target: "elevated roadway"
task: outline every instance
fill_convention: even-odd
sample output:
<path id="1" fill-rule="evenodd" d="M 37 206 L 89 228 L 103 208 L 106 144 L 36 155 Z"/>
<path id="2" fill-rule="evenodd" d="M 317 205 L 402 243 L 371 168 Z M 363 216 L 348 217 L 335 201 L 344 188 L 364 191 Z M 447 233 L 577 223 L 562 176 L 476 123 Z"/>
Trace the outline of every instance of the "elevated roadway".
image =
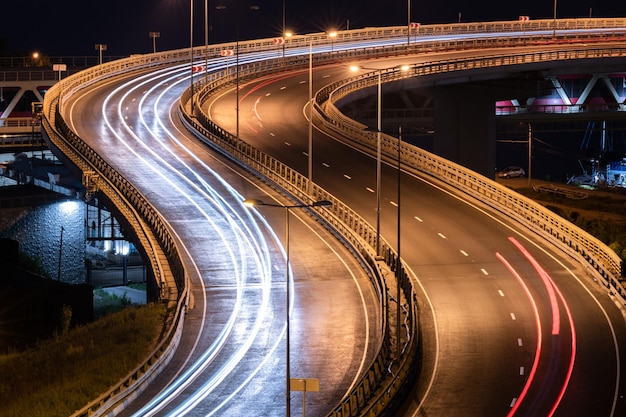
<path id="1" fill-rule="evenodd" d="M 424 359 L 419 382 L 402 408 L 405 415 L 621 415 L 624 406 L 620 398 L 622 373 L 623 317 L 612 299 L 591 279 L 597 277 L 548 241 L 538 237 L 515 221 L 405 165 L 399 183 L 397 171 L 392 162 L 383 169 L 381 190 L 385 190 L 381 234 L 393 243 L 397 225 L 402 223 L 402 257 L 420 303 Z M 131 83 L 121 74 L 101 83 L 90 76 L 60 86 L 73 93 L 64 99 L 61 114 L 72 131 L 85 139 L 93 150 L 142 191 L 172 230 L 192 283 L 200 276 L 195 266 L 209 263 L 205 249 L 216 245 L 195 243 L 193 254 L 186 242 L 198 239 L 198 219 L 224 218 L 229 226 L 242 195 L 231 191 L 220 179 L 214 192 L 197 172 L 208 172 L 210 153 L 196 160 L 194 155 L 206 152 L 184 134 L 172 117 L 183 87 L 169 87 L 188 82 L 188 68 L 173 66 L 170 80 L 157 70 L 134 72 Z M 233 132 L 233 119 L 244 121 L 236 128 L 241 138 L 297 167 L 303 167 L 304 136 L 293 135 L 293 127 L 301 131 L 306 127 L 303 72 L 290 72 L 277 65 L 278 76 L 248 82 L 236 93 L 222 89 L 226 93 L 206 108 L 222 126 Z M 315 181 L 371 224 L 375 215 L 373 159 L 369 154 L 343 144 L 336 135 L 316 136 Z M 216 371 L 210 370 L 205 381 L 188 393 L 174 395 L 171 402 L 156 406 L 154 413 L 178 403 L 184 408 L 170 409 L 175 414 L 220 412 L 220 404 L 202 388 L 211 384 Z M 233 413 L 241 409 L 243 403 L 250 400 L 261 414 L 275 411 L 276 391 L 268 387 L 266 395 L 233 388 L 238 401 L 231 403 Z M 316 66 L 316 80 L 345 77 L 336 64 L 342 53 L 336 42 L 327 67 Z M 224 191 L 229 197 L 228 209 L 220 205 L 217 211 L 197 211 Z M 200 325 L 185 342 L 215 338 L 214 334 Z M 270 314 L 261 329 L 276 328 L 270 340 L 280 340 L 280 329 Z M 329 352 L 319 359 L 318 372 L 331 356 L 345 364 L 345 353 Z M 342 316 L 341 327 L 358 322 L 357 309 L 350 308 L 352 315 Z M 356 42 L 348 47 L 357 53 L 372 47 L 372 42 Z M 258 262 L 245 259 L 235 264 L 273 265 L 262 253 Z M 115 73 L 112 65 L 93 75 L 104 79 Z M 393 44 L 393 35 L 380 33 L 381 43 Z M 243 291 L 254 293 L 261 285 L 258 280 L 248 289 L 246 280 Z M 398 196 L 402 195 L 401 219 L 396 218 Z M 48 103 L 47 120 L 54 120 L 53 103 Z M 269 380 L 276 380 L 274 371 L 260 371 Z M 237 118 L 232 107 L 233 97 L 239 97 Z M 236 388 L 238 375 L 232 371 L 228 376 Z M 100 174 L 86 175 L 85 182 L 98 179 Z M 191 299 L 195 307 L 202 294 L 195 293 Z M 247 310 L 253 306 L 238 302 L 235 307 Z M 348 365 L 356 379 L 361 370 Z M 172 186 L 171 177 L 182 180 L 179 186 Z M 229 175 L 230 184 L 245 182 Z M 251 54 L 250 64 L 264 56 Z M 297 109 L 287 119 L 284 109 Z M 372 357 L 364 346 L 361 358 Z M 330 398 L 343 395 L 339 387 Z M 90 83 L 93 89 L 75 88 Z M 160 154 L 176 149 L 165 159 Z M 259 339 L 246 339 L 257 346 Z M 151 74 L 143 83 L 141 74 Z M 276 364 L 263 363 L 275 370 Z M 233 241 L 245 242 L 243 236 Z"/>
<path id="2" fill-rule="evenodd" d="M 398 224 L 401 224 L 402 258 L 423 290 L 420 300 L 424 361 L 419 383 L 403 407 L 402 415 L 454 416 L 531 415 L 620 415 L 615 406 L 623 409 L 625 404 L 617 399 L 615 390 L 621 383 L 621 358 L 626 335 L 621 312 L 581 267 L 558 249 L 544 242 L 507 218 L 461 198 L 436 182 L 406 169 L 399 178 L 393 159 L 389 158 L 383 169 L 381 224 L 381 233 L 389 242 L 396 242 Z M 245 140 L 302 172 L 307 172 L 307 74 L 300 71 L 248 82 L 239 90 L 240 135 Z M 313 179 L 334 195 L 338 196 L 372 224 L 376 224 L 376 155 L 364 153 L 344 142 L 341 136 L 316 132 L 313 138 Z M 230 92 L 207 102 L 207 110 L 215 123 L 232 132 L 235 128 L 232 112 L 234 95 Z M 313 85 L 322 86 L 347 75 L 345 65 L 315 67 Z M 361 62 L 365 66 L 394 67 L 401 63 L 437 60 L 437 54 Z M 600 359 L 594 352 L 614 352 Z M 477 57 L 482 52 L 472 51 L 470 56 Z M 401 219 L 397 217 L 401 197 Z"/>

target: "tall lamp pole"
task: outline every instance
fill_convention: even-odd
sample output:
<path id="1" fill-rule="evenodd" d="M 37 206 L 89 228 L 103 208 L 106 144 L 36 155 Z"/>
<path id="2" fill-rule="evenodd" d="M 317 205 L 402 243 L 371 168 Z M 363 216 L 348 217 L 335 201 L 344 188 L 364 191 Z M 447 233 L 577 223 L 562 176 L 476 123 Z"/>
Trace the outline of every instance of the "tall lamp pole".
<path id="1" fill-rule="evenodd" d="M 290 210 L 298 208 L 319 207 L 327 207 L 332 206 L 332 202 L 328 200 L 322 200 L 309 204 L 287 205 L 267 203 L 257 199 L 246 199 L 243 204 L 248 207 L 261 206 L 277 207 L 285 210 L 285 226 L 286 234 L 285 238 L 286 254 L 286 305 L 285 310 L 286 314 L 285 318 L 286 324 L 286 408 L 286 416 L 290 417 L 290 383 L 291 379 L 290 372 L 290 329 L 289 325 L 290 319 L 290 263 L 289 226 Z"/>
<path id="2" fill-rule="evenodd" d="M 156 38 L 159 38 L 160 36 L 160 32 L 149 32 L 149 37 L 152 38 L 153 49 L 153 53 L 156 53 Z"/>
<path id="3" fill-rule="evenodd" d="M 370 68 L 359 66 L 351 66 L 350 68 L 353 72 L 361 69 L 371 71 L 376 71 L 377 75 L 377 150 L 376 189 L 377 208 L 376 211 L 377 215 L 376 224 L 376 256 L 380 256 L 380 216 L 381 186 L 381 145 L 382 123 L 382 71 L 393 70 L 398 68 L 402 71 L 408 71 L 409 67 L 408 65 L 402 65 L 388 68 Z"/>
<path id="4" fill-rule="evenodd" d="M 102 52 L 107 50 L 107 45 L 105 44 L 95 44 L 95 48 L 98 52 L 99 50 L 99 65 L 103 64 L 102 63 Z"/>
<path id="5" fill-rule="evenodd" d="M 407 46 L 410 45 L 411 25 L 411 0 L 407 0 Z"/>
<path id="6" fill-rule="evenodd" d="M 531 123 L 528 123 L 528 177 L 528 187 L 531 187 L 532 169 L 532 127 Z"/>
<path id="7" fill-rule="evenodd" d="M 190 0 L 190 77 L 191 99 L 191 111 L 193 115 L 194 109 L 194 97 L 193 74 L 194 69 L 193 62 L 193 15 L 194 1 Z"/>
<path id="8" fill-rule="evenodd" d="M 556 25 L 557 7 L 557 0 L 554 0 L 553 20 L 553 37 L 556 37 Z"/>
<path id="9" fill-rule="evenodd" d="M 396 322 L 397 360 L 399 360 L 401 353 L 401 312 L 401 279 L 403 275 L 401 257 L 401 155 L 402 133 L 402 128 L 399 127 L 397 163 L 397 213 L 397 258 L 396 273 L 397 277 L 396 294 L 397 303 Z"/>
<path id="10" fill-rule="evenodd" d="M 205 86 L 208 82 L 208 56 L 209 34 L 209 9 L 208 0 L 205 0 L 205 5 L 204 3 L 205 11 Z"/>
<path id="11" fill-rule="evenodd" d="M 307 191 L 310 195 L 312 191 L 312 159 L 313 155 L 312 142 L 312 128 L 313 124 L 312 120 L 313 114 L 313 89 L 312 85 L 313 81 L 313 73 L 312 69 L 313 67 L 312 44 L 312 37 L 309 37 L 309 87 L 308 91 L 309 95 L 309 115 L 308 138 L 308 189 Z"/>

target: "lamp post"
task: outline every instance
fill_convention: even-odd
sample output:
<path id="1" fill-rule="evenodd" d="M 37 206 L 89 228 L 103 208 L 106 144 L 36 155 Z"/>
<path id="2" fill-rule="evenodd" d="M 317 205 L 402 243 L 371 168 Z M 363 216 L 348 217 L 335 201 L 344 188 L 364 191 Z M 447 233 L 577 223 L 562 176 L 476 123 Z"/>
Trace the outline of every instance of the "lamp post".
<path id="1" fill-rule="evenodd" d="M 528 123 L 528 177 L 528 185 L 529 189 L 531 187 L 532 169 L 532 127 L 531 123 Z"/>
<path id="2" fill-rule="evenodd" d="M 380 256 L 380 224 L 381 176 L 381 144 L 382 122 L 382 72 L 388 70 L 399 68 L 403 71 L 407 71 L 410 67 L 407 65 L 403 65 L 399 67 L 381 68 L 370 68 L 359 66 L 351 66 L 350 68 L 354 73 L 360 69 L 371 71 L 375 71 L 377 74 L 377 148 L 376 191 L 377 207 L 376 211 L 377 215 L 376 222 L 376 247 L 375 245 L 376 256 Z"/>
<path id="3" fill-rule="evenodd" d="M 194 1 L 190 0 L 190 77 L 191 99 L 191 113 L 194 114 L 194 93 L 193 76 L 194 72 L 193 57 L 193 15 Z"/>
<path id="4" fill-rule="evenodd" d="M 149 37 L 152 38 L 153 49 L 153 53 L 156 53 L 156 38 L 159 38 L 160 36 L 160 32 L 149 32 Z"/>
<path id="5" fill-rule="evenodd" d="M 102 52 L 107 50 L 107 45 L 105 44 L 95 44 L 95 48 L 98 52 L 99 50 L 99 65 L 103 64 L 102 63 Z"/>
<path id="6" fill-rule="evenodd" d="M 290 417 L 290 383 L 291 379 L 290 374 L 290 329 L 289 325 L 290 319 L 289 313 L 290 303 L 290 263 L 289 226 L 290 210 L 298 208 L 319 207 L 328 207 L 333 204 L 328 200 L 322 200 L 314 202 L 310 204 L 282 205 L 283 204 L 266 203 L 261 200 L 255 199 L 246 199 L 243 204 L 248 207 L 261 206 L 277 207 L 285 210 L 285 227 L 286 233 L 285 237 L 286 255 L 286 304 L 285 308 L 286 334 L 286 384 L 286 416 Z"/>
<path id="7" fill-rule="evenodd" d="M 239 90 L 240 89 L 239 82 L 240 84 L 239 74 L 240 70 L 239 65 L 239 34 L 240 14 L 242 13 L 242 9 L 238 8 L 235 8 L 234 11 L 236 15 L 235 22 L 235 34 L 236 38 L 235 43 L 235 63 L 236 93 L 236 101 L 235 105 L 236 115 L 236 137 L 238 141 L 240 137 L 239 131 L 240 131 Z M 215 8 L 218 10 L 226 10 L 227 6 L 220 4 Z M 258 10 L 261 8 L 257 5 L 253 5 L 248 7 L 249 10 Z"/>
<path id="8" fill-rule="evenodd" d="M 397 351 L 396 356 L 398 361 L 401 355 L 401 309 L 401 279 L 403 274 L 401 258 L 401 156 L 402 134 L 402 128 L 399 127 L 398 145 L 397 154 L 397 225 L 397 255 L 396 274 L 397 278 L 396 293 L 397 304 L 396 313 L 396 333 Z"/>
<path id="9" fill-rule="evenodd" d="M 553 37 L 556 37 L 556 25 L 557 7 L 557 0 L 554 0 L 553 15 Z"/>
<path id="10" fill-rule="evenodd" d="M 313 114 L 313 90 L 312 86 L 313 78 L 313 73 L 312 69 L 313 67 L 312 44 L 312 38 L 313 37 L 309 36 L 309 84 L 308 88 L 309 100 L 309 114 L 308 137 L 308 188 L 307 192 L 310 196 L 312 189 L 312 159 L 313 155 L 312 142 L 312 128 L 313 124 L 312 120 Z"/>
<path id="11" fill-rule="evenodd" d="M 205 64 L 205 86 L 208 82 L 208 56 L 209 34 L 209 9 L 208 0 L 205 0 L 204 6 L 205 8 Z"/>
<path id="12" fill-rule="evenodd" d="M 334 50 L 334 40 L 337 36 L 338 35 L 337 31 L 333 30 L 332 30 L 328 32 L 327 35 L 331 40 L 331 52 L 335 51 Z"/>
<path id="13" fill-rule="evenodd" d="M 377 149 L 376 158 L 377 162 L 376 169 L 376 198 L 377 202 L 376 213 L 376 237 L 375 248 L 376 256 L 379 256 L 380 244 L 380 203 L 381 195 L 380 197 L 381 179 L 381 141 L 382 119 L 381 115 L 382 101 L 381 92 L 382 88 L 381 75 L 383 69 L 368 68 L 359 66 L 351 66 L 351 70 L 355 72 L 361 69 L 365 70 L 376 71 L 377 75 Z"/>

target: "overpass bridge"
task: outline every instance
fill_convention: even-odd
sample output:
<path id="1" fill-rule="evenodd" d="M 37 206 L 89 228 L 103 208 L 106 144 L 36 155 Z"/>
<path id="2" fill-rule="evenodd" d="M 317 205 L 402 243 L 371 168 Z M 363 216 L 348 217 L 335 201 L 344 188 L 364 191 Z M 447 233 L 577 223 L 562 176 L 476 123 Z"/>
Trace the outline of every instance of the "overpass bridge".
<path id="1" fill-rule="evenodd" d="M 315 107 L 326 128 L 341 132 L 365 148 L 375 149 L 377 140 L 386 158 L 394 157 L 400 148 L 402 165 L 428 174 L 463 193 L 469 199 L 474 198 L 504 213 L 559 247 L 583 264 L 588 265 L 593 275 L 620 297 L 625 293 L 620 283 L 620 261 L 601 243 L 534 204 L 460 165 L 401 144 L 397 140 L 387 137 L 377 139 L 337 111 L 331 96 L 337 97 L 376 84 L 376 77 L 370 74 L 350 83 L 341 82 L 324 88 L 316 94 Z M 80 169 L 87 188 L 102 193 L 110 193 L 110 201 L 120 205 L 119 210 L 140 224 L 134 230 L 146 239 L 146 251 L 151 249 L 158 253 L 151 255 L 156 281 L 169 287 L 170 303 L 184 303 L 185 288 L 184 269 L 168 231 L 152 208 L 134 188 L 101 158 L 64 123 L 62 92 L 75 92 L 101 79 L 123 74 L 130 68 L 153 69 L 176 62 L 189 62 L 190 57 L 189 52 L 140 57 L 87 71 L 60 83 L 45 100 L 43 124 L 49 143 Z M 375 232 L 358 214 L 316 184 L 310 184 L 306 177 L 214 125 L 193 103 L 194 90 L 201 99 L 205 93 L 234 84 L 235 77 L 232 71 L 221 69 L 197 80 L 193 88 L 185 92 L 180 101 L 186 122 L 235 160 L 240 160 L 302 201 L 323 196 L 334 201 L 333 209 L 318 213 L 361 250 L 374 268 L 378 260 L 372 249 L 376 244 Z M 604 58 L 622 58 L 624 51 L 604 47 L 576 49 L 560 45 L 558 53 L 531 53 L 483 58 L 461 62 L 448 61 L 414 67 L 411 76 L 460 71 L 470 68 L 501 68 L 506 65 Z M 406 356 L 395 356 L 395 366 L 400 366 L 394 374 L 393 381 L 375 379 L 380 370 L 378 358 L 371 371 L 332 413 L 336 416 L 351 415 L 372 407 L 379 409 L 392 400 L 415 365 L 415 345 L 407 345 Z M 398 286 L 408 303 L 411 329 L 415 327 L 413 283 L 405 274 L 392 247 L 385 245 L 385 262 L 395 268 Z M 271 59 L 261 62 L 244 63 L 237 71 L 237 78 L 270 73 L 282 70 L 282 59 Z M 363 56 L 362 48 L 340 50 L 335 39 L 334 51 L 320 55 L 323 61 L 331 63 Z M 366 54 L 370 57 L 398 54 L 408 46 L 376 47 Z M 362 39 L 387 38 L 393 35 L 394 29 L 387 29 L 387 33 L 375 34 L 376 30 L 347 34 Z M 121 405 L 125 400 L 114 391 L 108 397 L 90 405 L 90 409 L 103 407 L 105 403 L 116 402 Z M 305 53 L 293 57 L 293 63 L 304 68 L 308 61 Z M 270 40 L 264 44 L 251 43 L 250 48 L 273 48 Z M 393 71 L 387 71 L 385 82 L 402 76 Z M 396 28 L 396 34 L 406 39 L 406 29 Z M 380 358 L 387 358 L 390 352 L 381 348 Z M 373 394 L 369 388 L 373 385 L 384 389 Z M 510 46 L 520 40 L 507 39 L 504 43 Z M 306 46 L 310 39 L 303 37 L 300 45 Z M 470 29 L 469 25 L 461 25 L 454 30 Z M 436 41 L 437 48 L 444 49 L 441 41 Z M 174 322 L 178 323 L 184 318 L 179 314 Z M 196 60 L 200 62 L 205 58 L 199 53 Z M 219 56 L 219 49 L 211 52 Z"/>

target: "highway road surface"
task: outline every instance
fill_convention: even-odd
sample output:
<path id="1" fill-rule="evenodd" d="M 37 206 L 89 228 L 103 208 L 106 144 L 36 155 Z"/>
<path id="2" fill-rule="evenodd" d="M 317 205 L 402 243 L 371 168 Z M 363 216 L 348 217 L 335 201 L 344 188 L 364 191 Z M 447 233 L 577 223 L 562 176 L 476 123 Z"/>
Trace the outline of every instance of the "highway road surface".
<path id="1" fill-rule="evenodd" d="M 625 352 L 626 335 L 623 315 L 603 288 L 591 279 L 588 273 L 561 252 L 506 219 L 475 203 L 467 201 L 426 178 L 401 172 L 401 254 L 411 271 L 415 284 L 423 290 L 420 296 L 424 363 L 419 382 L 402 408 L 403 416 L 454 417 L 487 416 L 625 416 L 622 360 Z M 307 110 L 308 72 L 294 71 L 245 83 L 239 92 L 240 138 L 305 174 L 308 159 Z M 372 224 L 376 224 L 376 160 L 316 130 L 313 139 L 313 180 L 348 204 Z M 384 165 L 382 184 L 381 233 L 388 242 L 397 242 L 398 175 L 396 166 Z M 234 94 L 232 90 L 215 97 L 205 105 L 213 120 L 219 125 L 234 133 Z M 314 91 L 336 79 L 346 77 L 346 64 L 314 68 Z M 386 68 L 398 65 L 398 58 L 384 63 L 362 62 L 364 66 Z M 438 59 L 433 54 L 414 60 Z"/>
<path id="2" fill-rule="evenodd" d="M 285 212 L 281 209 L 262 208 L 252 210 L 243 206 L 244 197 L 252 197 L 282 204 L 289 203 L 275 191 L 198 143 L 178 120 L 177 100 L 189 80 L 181 69 L 174 68 L 100 83 L 73 97 L 67 104 L 66 119 L 73 130 L 144 194 L 164 218 L 175 235 L 191 282 L 192 300 L 185 319 L 184 338 L 171 363 L 146 392 L 130 404 L 121 415 L 147 416 L 154 415 L 283 415 L 286 407 L 285 287 Z M 292 378 L 317 378 L 320 382 L 320 392 L 308 394 L 310 415 L 321 415 L 336 405 L 373 360 L 380 342 L 381 316 L 369 277 L 363 268 L 329 232 L 302 211 L 293 209 L 291 213 L 290 244 L 292 288 L 290 357 Z M 293 392 L 292 409 L 299 410 L 301 402 L 300 392 Z"/>
<path id="3" fill-rule="evenodd" d="M 449 191 L 428 178 L 384 164 L 382 179 L 381 233 L 389 243 L 397 242 L 396 230 L 401 223 L 402 257 L 419 292 L 423 361 L 420 376 L 399 414 L 405 416 L 451 417 L 472 416 L 626 416 L 623 394 L 624 317 L 607 293 L 579 266 L 557 249 L 489 209 Z M 201 145 L 180 124 L 177 113 L 178 97 L 189 84 L 188 68 L 174 67 L 105 81 L 72 97 L 63 110 L 69 125 L 151 201 L 175 233 L 192 283 L 193 296 L 181 349 L 164 375 L 125 412 L 130 415 L 282 415 L 284 411 L 284 301 L 285 275 L 284 254 L 278 244 L 284 232 L 282 210 L 249 210 L 240 205 L 244 197 L 285 200 Z M 347 391 L 372 359 L 379 340 L 380 322 L 371 285 L 360 265 L 317 223 L 293 221 L 292 252 L 294 276 L 293 335 L 293 375 L 320 378 L 321 392 L 309 395 L 308 415 L 324 415 Z M 205 103 L 216 123 L 234 133 L 236 119 L 240 119 L 240 138 L 306 174 L 308 72 L 294 70 L 242 84 L 237 104 L 232 89 Z M 372 157 L 316 130 L 313 153 L 314 181 L 376 224 L 376 164 Z M 344 64 L 315 67 L 314 88 L 346 76 Z M 299 396 L 292 394 L 294 413 Z M 437 59 L 434 54 L 416 60 Z"/>

